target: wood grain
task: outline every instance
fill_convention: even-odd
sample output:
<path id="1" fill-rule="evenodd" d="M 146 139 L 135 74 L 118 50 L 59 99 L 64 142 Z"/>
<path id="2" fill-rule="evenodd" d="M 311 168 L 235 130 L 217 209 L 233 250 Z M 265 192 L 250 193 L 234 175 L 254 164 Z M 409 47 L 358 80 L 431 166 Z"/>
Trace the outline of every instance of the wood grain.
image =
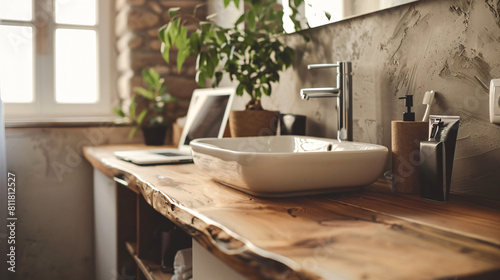
<path id="1" fill-rule="evenodd" d="M 383 190 L 388 186 L 380 181 L 360 192 L 279 199 L 266 199 L 254 197 L 214 182 L 192 164 L 141 167 L 117 159 L 112 155 L 112 151 L 143 148 L 143 146 L 84 147 L 84 154 L 94 167 L 111 177 L 120 174 L 128 179 L 130 188 L 136 188 L 144 197 L 146 202 L 163 215 L 181 227 L 214 255 L 250 279 L 429 279 L 463 277 L 500 279 L 500 208 L 498 202 L 471 200 L 464 197 L 452 196 L 451 201 L 445 204 L 426 201 L 414 195 L 393 194 Z"/>

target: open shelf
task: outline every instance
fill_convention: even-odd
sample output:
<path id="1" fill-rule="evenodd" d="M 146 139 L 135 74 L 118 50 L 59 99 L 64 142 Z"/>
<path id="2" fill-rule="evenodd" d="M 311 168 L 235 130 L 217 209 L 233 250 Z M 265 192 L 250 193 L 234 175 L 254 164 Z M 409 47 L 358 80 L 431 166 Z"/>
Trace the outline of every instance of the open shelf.
<path id="1" fill-rule="evenodd" d="M 96 241 L 96 279 L 103 280 L 119 278 L 132 278 L 138 280 L 170 280 L 173 276 L 172 271 L 176 253 L 180 250 L 192 247 L 192 237 L 173 222 L 150 206 L 134 185 L 129 183 L 125 175 L 119 175 L 113 180 L 96 171 L 96 177 L 93 194 L 97 197 L 95 207 L 96 227 L 95 231 Z"/>
<path id="2" fill-rule="evenodd" d="M 121 269 L 128 275 L 135 275 L 137 280 L 147 279 L 148 280 L 170 280 L 174 274 L 162 272 L 161 263 L 163 261 L 172 266 L 175 255 L 178 250 L 191 247 L 191 237 L 180 229 L 176 227 L 173 223 L 151 207 L 145 200 L 142 195 L 122 186 L 118 182 L 117 201 L 117 219 L 118 225 L 117 229 L 118 263 L 117 267 Z"/>
<path id="3" fill-rule="evenodd" d="M 173 274 L 163 272 L 160 265 L 152 261 L 147 260 L 139 258 L 135 252 L 136 244 L 131 242 L 126 242 L 125 245 L 127 250 L 132 257 L 143 274 L 148 280 L 169 280 L 172 278 Z"/>

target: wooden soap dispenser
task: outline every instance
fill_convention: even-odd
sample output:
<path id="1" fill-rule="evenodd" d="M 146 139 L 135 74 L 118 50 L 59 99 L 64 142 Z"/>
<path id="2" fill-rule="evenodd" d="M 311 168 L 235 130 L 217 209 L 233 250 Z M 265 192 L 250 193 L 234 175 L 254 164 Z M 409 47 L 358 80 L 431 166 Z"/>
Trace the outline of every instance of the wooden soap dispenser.
<path id="1" fill-rule="evenodd" d="M 410 111 L 413 104 L 413 95 L 406 95 L 398 99 L 405 99 L 406 112 L 403 113 L 403 121 L 391 121 L 392 167 L 393 176 L 392 185 L 393 192 L 404 193 L 420 193 L 420 179 L 419 175 L 420 155 L 420 141 L 426 140 L 428 136 L 428 123 L 421 121 L 415 121 L 415 113 Z"/>

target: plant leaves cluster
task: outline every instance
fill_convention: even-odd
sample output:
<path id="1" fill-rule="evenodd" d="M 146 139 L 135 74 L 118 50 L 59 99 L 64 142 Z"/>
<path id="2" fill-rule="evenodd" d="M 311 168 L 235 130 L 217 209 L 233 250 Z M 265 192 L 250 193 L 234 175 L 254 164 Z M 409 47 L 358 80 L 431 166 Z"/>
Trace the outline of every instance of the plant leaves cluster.
<path id="1" fill-rule="evenodd" d="M 142 76 L 145 83 L 147 84 L 147 88 L 141 87 L 135 87 L 134 90 L 138 95 L 133 98 L 128 109 L 128 114 L 120 107 L 116 107 L 112 110 L 120 117 L 127 118 L 129 123 L 133 124 L 133 127 L 129 134 L 130 139 L 135 134 L 139 127 L 149 127 L 165 125 L 167 124 L 167 120 L 165 116 L 166 110 L 166 103 L 174 102 L 176 99 L 166 92 L 168 85 L 166 85 L 163 77 L 153 68 L 151 68 L 142 70 Z M 136 112 L 139 103 L 144 106 L 139 113 Z"/>
<path id="2" fill-rule="evenodd" d="M 218 86 L 222 79 L 224 73 L 228 74 L 231 81 L 238 81 L 236 92 L 238 96 L 242 96 L 245 92 L 252 98 L 246 108 L 261 109 L 260 100 L 263 95 L 271 96 L 272 90 L 271 84 L 278 82 L 280 78 L 279 73 L 291 66 L 294 58 L 294 50 L 279 40 L 279 36 L 283 35 L 283 12 L 281 6 L 274 0 L 224 0 L 225 8 L 232 2 L 237 6 L 243 1 L 245 5 L 245 11 L 231 28 L 224 28 L 210 21 L 197 21 L 197 27 L 196 31 L 189 33 L 187 23 L 192 24 L 193 18 L 196 22 L 194 15 L 185 14 L 178 8 L 170 9 L 169 14 L 171 20 L 159 30 L 159 37 L 162 42 L 162 54 L 167 63 L 170 63 L 170 53 L 173 47 L 177 49 L 177 66 L 179 73 L 187 58 L 192 55 L 196 55 L 196 82 L 204 88 L 206 79 L 213 79 L 212 87 Z M 294 0 L 291 4 L 292 16 L 298 14 L 297 8 L 304 0 Z M 299 23 L 294 21 L 295 26 L 300 27 Z"/>

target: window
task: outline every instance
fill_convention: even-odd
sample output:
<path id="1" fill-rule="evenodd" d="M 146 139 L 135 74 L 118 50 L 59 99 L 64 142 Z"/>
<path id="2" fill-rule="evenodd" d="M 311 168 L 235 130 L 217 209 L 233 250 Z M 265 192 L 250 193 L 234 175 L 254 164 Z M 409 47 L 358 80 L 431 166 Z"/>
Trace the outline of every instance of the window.
<path id="1" fill-rule="evenodd" d="M 297 19 L 302 22 L 302 28 L 311 28 L 320 26 L 346 18 L 350 14 L 345 14 L 346 6 L 352 5 L 356 5 L 357 1 L 335 0 L 305 0 L 303 5 L 300 5 L 298 8 L 300 15 L 297 16 Z M 284 19 L 284 30 L 288 33 L 292 33 L 296 31 L 293 23 L 290 18 L 291 14 L 291 10 L 289 9 L 291 0 L 287 0 L 282 2 L 285 14 Z M 363 4 L 364 5 L 374 4 L 378 5 L 378 1 L 369 0 L 369 1 Z"/>
<path id="2" fill-rule="evenodd" d="M 110 29 L 110 1 L 102 0 L 0 0 L 0 90 L 7 118 L 22 118 L 95 116 L 110 115 L 111 109 L 110 56 L 113 44 Z"/>

